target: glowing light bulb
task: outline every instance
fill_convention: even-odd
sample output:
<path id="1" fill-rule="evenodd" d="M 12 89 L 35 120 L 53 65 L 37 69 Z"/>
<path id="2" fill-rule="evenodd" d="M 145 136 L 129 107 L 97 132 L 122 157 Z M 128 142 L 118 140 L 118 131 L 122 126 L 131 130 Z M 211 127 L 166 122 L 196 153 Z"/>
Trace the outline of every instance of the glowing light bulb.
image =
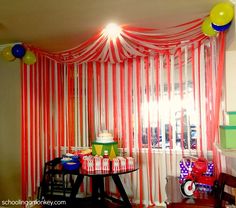
<path id="1" fill-rule="evenodd" d="M 110 25 L 109 23 L 103 31 L 103 34 L 107 36 L 113 40 L 114 40 L 119 36 L 121 32 L 121 28 L 117 25 L 113 23 L 110 23 Z"/>

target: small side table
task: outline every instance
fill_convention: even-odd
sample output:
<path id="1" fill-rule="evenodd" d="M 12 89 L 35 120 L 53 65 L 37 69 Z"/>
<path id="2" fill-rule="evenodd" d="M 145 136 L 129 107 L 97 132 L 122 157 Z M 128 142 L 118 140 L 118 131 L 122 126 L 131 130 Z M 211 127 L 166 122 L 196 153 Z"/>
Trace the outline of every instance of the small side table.
<path id="1" fill-rule="evenodd" d="M 104 201 L 105 197 L 112 198 L 105 195 L 104 190 L 104 177 L 111 176 L 120 194 L 123 201 L 120 201 L 124 206 L 128 208 L 132 208 L 132 206 L 127 195 L 120 179 L 119 175 L 123 174 L 127 174 L 135 171 L 139 169 L 135 168 L 130 170 L 113 172 L 111 171 L 106 172 L 102 171 L 96 171 L 90 172 L 80 169 L 76 179 L 75 183 L 72 188 L 72 191 L 70 196 L 71 202 L 75 201 L 77 192 L 78 192 L 79 188 L 83 181 L 84 176 L 87 176 L 92 178 L 92 200 L 96 203 L 102 204 Z"/>

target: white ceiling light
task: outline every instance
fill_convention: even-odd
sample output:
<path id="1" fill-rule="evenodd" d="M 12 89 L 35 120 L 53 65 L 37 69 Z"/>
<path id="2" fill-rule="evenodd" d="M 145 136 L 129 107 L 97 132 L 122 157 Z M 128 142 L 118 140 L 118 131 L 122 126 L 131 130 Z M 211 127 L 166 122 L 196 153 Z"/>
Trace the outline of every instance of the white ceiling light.
<path id="1" fill-rule="evenodd" d="M 116 24 L 112 23 L 110 23 L 110 25 L 109 23 L 103 31 L 103 34 L 107 36 L 111 39 L 114 40 L 118 37 L 119 37 L 119 36 L 121 32 L 121 27 Z"/>

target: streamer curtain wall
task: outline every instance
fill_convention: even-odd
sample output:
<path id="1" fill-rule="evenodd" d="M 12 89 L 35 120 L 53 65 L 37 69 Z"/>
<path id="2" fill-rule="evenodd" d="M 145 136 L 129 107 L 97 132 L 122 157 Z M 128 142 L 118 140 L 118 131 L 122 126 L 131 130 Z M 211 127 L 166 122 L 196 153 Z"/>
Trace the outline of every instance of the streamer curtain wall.
<path id="1" fill-rule="evenodd" d="M 139 171 L 128 179 L 123 178 L 126 189 L 132 200 L 141 204 L 161 204 L 165 199 L 165 176 L 178 174 L 178 162 L 182 156 L 193 152 L 197 154 L 206 156 L 208 151 L 213 151 L 214 160 L 219 162 L 218 156 L 214 149 L 213 144 L 217 138 L 223 70 L 224 33 L 217 38 L 213 38 L 209 40 L 195 42 L 178 48 L 175 52 L 168 50 L 154 55 L 140 56 L 127 59 L 119 63 L 104 62 L 62 63 L 47 57 L 45 54 L 37 52 L 37 63 L 29 66 L 22 63 L 21 71 L 22 83 L 22 198 L 34 198 L 41 180 L 44 163 L 67 152 L 72 152 L 83 147 L 89 147 L 96 137 L 100 129 L 107 129 L 112 132 L 120 147 L 128 155 L 134 156 L 139 165 Z M 197 144 L 195 151 L 190 149 L 191 138 L 188 136 L 186 141 L 184 135 L 186 125 L 192 123 L 196 126 Z M 176 138 L 177 128 L 180 128 L 180 142 Z M 116 194 L 114 187 L 110 183 L 110 191 Z M 156 133 L 156 143 L 153 145 L 154 129 Z M 146 133 L 146 143 L 142 139 Z M 177 116 L 179 120 L 179 127 L 176 123 Z M 84 185 L 82 192 L 88 190 Z M 191 132 L 188 127 L 187 135 Z M 184 146 L 187 140 L 188 145 Z"/>

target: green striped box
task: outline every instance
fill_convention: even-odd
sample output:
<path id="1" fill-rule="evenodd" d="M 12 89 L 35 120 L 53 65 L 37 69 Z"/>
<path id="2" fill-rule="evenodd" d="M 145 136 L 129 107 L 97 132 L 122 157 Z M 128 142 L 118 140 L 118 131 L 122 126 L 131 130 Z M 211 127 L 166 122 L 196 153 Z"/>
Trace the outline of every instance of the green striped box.
<path id="1" fill-rule="evenodd" d="M 220 126 L 220 143 L 222 148 L 229 149 L 236 149 L 236 126 Z"/>
<path id="2" fill-rule="evenodd" d="M 236 112 L 234 111 L 235 112 L 231 111 L 233 112 L 228 112 L 229 118 L 229 125 L 236 126 Z"/>

